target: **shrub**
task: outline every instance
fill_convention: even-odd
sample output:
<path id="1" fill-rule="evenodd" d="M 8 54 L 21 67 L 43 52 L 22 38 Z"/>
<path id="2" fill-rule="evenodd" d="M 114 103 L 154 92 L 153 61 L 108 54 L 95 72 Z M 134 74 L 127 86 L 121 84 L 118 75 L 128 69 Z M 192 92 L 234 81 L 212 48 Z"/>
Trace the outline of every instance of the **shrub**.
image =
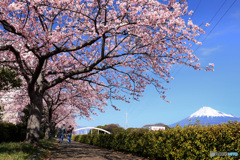
<path id="1" fill-rule="evenodd" d="M 0 143 L 3 142 L 15 142 L 24 140 L 24 135 L 26 135 L 26 132 L 20 127 L 22 126 L 18 126 L 14 124 L 5 122 L 0 122 L 0 131 L 1 129 L 0 135 L 1 139 L 0 137 Z"/>
<path id="2" fill-rule="evenodd" d="M 115 134 L 87 135 L 78 136 L 81 138 L 73 138 L 81 142 L 96 145 L 102 147 L 119 151 L 128 152 L 134 154 L 140 155 L 152 159 L 211 159 L 210 155 L 210 151 L 219 152 L 236 152 L 240 155 L 240 123 L 234 122 L 229 122 L 229 123 L 220 125 L 206 126 L 202 126 L 198 124 L 194 126 L 186 126 L 183 128 L 179 126 L 163 131 L 132 130 L 129 130 Z M 239 157 L 216 157 L 212 159 L 229 159 L 240 158 Z"/>

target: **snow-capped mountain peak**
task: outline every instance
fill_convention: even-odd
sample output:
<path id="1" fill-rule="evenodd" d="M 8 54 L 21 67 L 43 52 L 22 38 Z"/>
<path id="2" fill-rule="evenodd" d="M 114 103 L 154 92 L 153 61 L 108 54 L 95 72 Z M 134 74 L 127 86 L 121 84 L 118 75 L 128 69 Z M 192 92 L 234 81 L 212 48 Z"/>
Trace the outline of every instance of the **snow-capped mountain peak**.
<path id="1" fill-rule="evenodd" d="M 203 116 L 210 117 L 234 117 L 233 115 L 227 114 L 213 109 L 209 107 L 203 107 L 201 108 L 197 111 L 189 116 L 191 117 L 189 118 L 198 117 L 205 117 Z"/>
<path id="2" fill-rule="evenodd" d="M 169 125 L 169 127 L 173 127 L 177 125 L 178 124 L 183 127 L 186 125 L 192 125 L 196 124 L 205 125 L 213 125 L 218 124 L 227 123 L 230 121 L 236 121 L 240 122 L 240 117 L 239 117 L 229 114 L 224 113 L 213 109 L 209 107 L 203 107 L 199 109 L 199 110 L 182 120 L 173 124 Z M 197 120 L 199 121 L 196 121 Z"/>

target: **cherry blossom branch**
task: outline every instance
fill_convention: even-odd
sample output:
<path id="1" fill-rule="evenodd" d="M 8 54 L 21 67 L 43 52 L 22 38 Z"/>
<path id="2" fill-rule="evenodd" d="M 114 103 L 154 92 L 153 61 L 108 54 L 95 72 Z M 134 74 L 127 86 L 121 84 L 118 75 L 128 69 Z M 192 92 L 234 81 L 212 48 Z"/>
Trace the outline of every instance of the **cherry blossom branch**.
<path id="1" fill-rule="evenodd" d="M 30 78 L 29 78 L 27 73 L 23 66 L 22 61 L 20 55 L 20 53 L 13 47 L 11 46 L 13 45 L 8 45 L 4 46 L 0 46 L 0 51 L 6 51 L 8 50 L 12 52 L 12 54 L 13 52 L 16 58 L 16 60 L 20 68 L 21 72 L 22 72 L 24 77 L 27 81 L 28 83 L 30 80 Z"/>

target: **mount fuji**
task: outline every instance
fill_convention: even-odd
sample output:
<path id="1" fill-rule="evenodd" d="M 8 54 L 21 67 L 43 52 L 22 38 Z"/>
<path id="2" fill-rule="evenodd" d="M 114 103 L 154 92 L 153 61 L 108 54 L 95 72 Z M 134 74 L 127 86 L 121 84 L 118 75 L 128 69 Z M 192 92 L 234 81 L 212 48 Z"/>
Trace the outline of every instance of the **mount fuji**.
<path id="1" fill-rule="evenodd" d="M 173 124 L 169 125 L 169 127 L 173 127 L 177 125 L 178 124 L 183 127 L 186 125 L 191 125 L 197 122 L 195 121 L 198 120 L 199 120 L 199 124 L 204 125 L 211 125 L 224 123 L 228 123 L 228 121 L 239 121 L 240 123 L 240 117 L 235 116 L 231 114 L 227 114 L 213 109 L 209 107 L 203 107 L 199 109 L 199 110 L 192 114 L 188 117 L 180 121 Z"/>

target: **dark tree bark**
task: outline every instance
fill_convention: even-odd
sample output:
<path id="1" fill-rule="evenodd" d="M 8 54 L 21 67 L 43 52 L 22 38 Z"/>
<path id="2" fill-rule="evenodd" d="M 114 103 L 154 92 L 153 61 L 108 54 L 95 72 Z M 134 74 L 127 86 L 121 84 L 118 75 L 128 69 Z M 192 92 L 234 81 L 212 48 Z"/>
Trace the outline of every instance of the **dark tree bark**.
<path id="1" fill-rule="evenodd" d="M 38 93 L 34 93 L 30 95 L 31 106 L 30 111 L 30 116 L 27 123 L 27 132 L 25 141 L 28 143 L 37 143 L 39 142 L 41 127 L 42 111 L 43 107 L 42 98 L 43 97 L 42 94 Z"/>
<path id="2" fill-rule="evenodd" d="M 51 132 L 52 134 L 51 128 L 52 128 L 50 123 L 46 123 L 46 127 L 44 139 L 51 139 L 52 137 Z"/>
<path id="3" fill-rule="evenodd" d="M 48 115 L 46 117 L 46 127 L 44 139 L 51 139 L 52 137 L 52 127 L 53 129 L 52 122 L 52 116 L 53 110 L 52 112 L 52 107 L 50 107 L 48 113 L 47 112 Z"/>

